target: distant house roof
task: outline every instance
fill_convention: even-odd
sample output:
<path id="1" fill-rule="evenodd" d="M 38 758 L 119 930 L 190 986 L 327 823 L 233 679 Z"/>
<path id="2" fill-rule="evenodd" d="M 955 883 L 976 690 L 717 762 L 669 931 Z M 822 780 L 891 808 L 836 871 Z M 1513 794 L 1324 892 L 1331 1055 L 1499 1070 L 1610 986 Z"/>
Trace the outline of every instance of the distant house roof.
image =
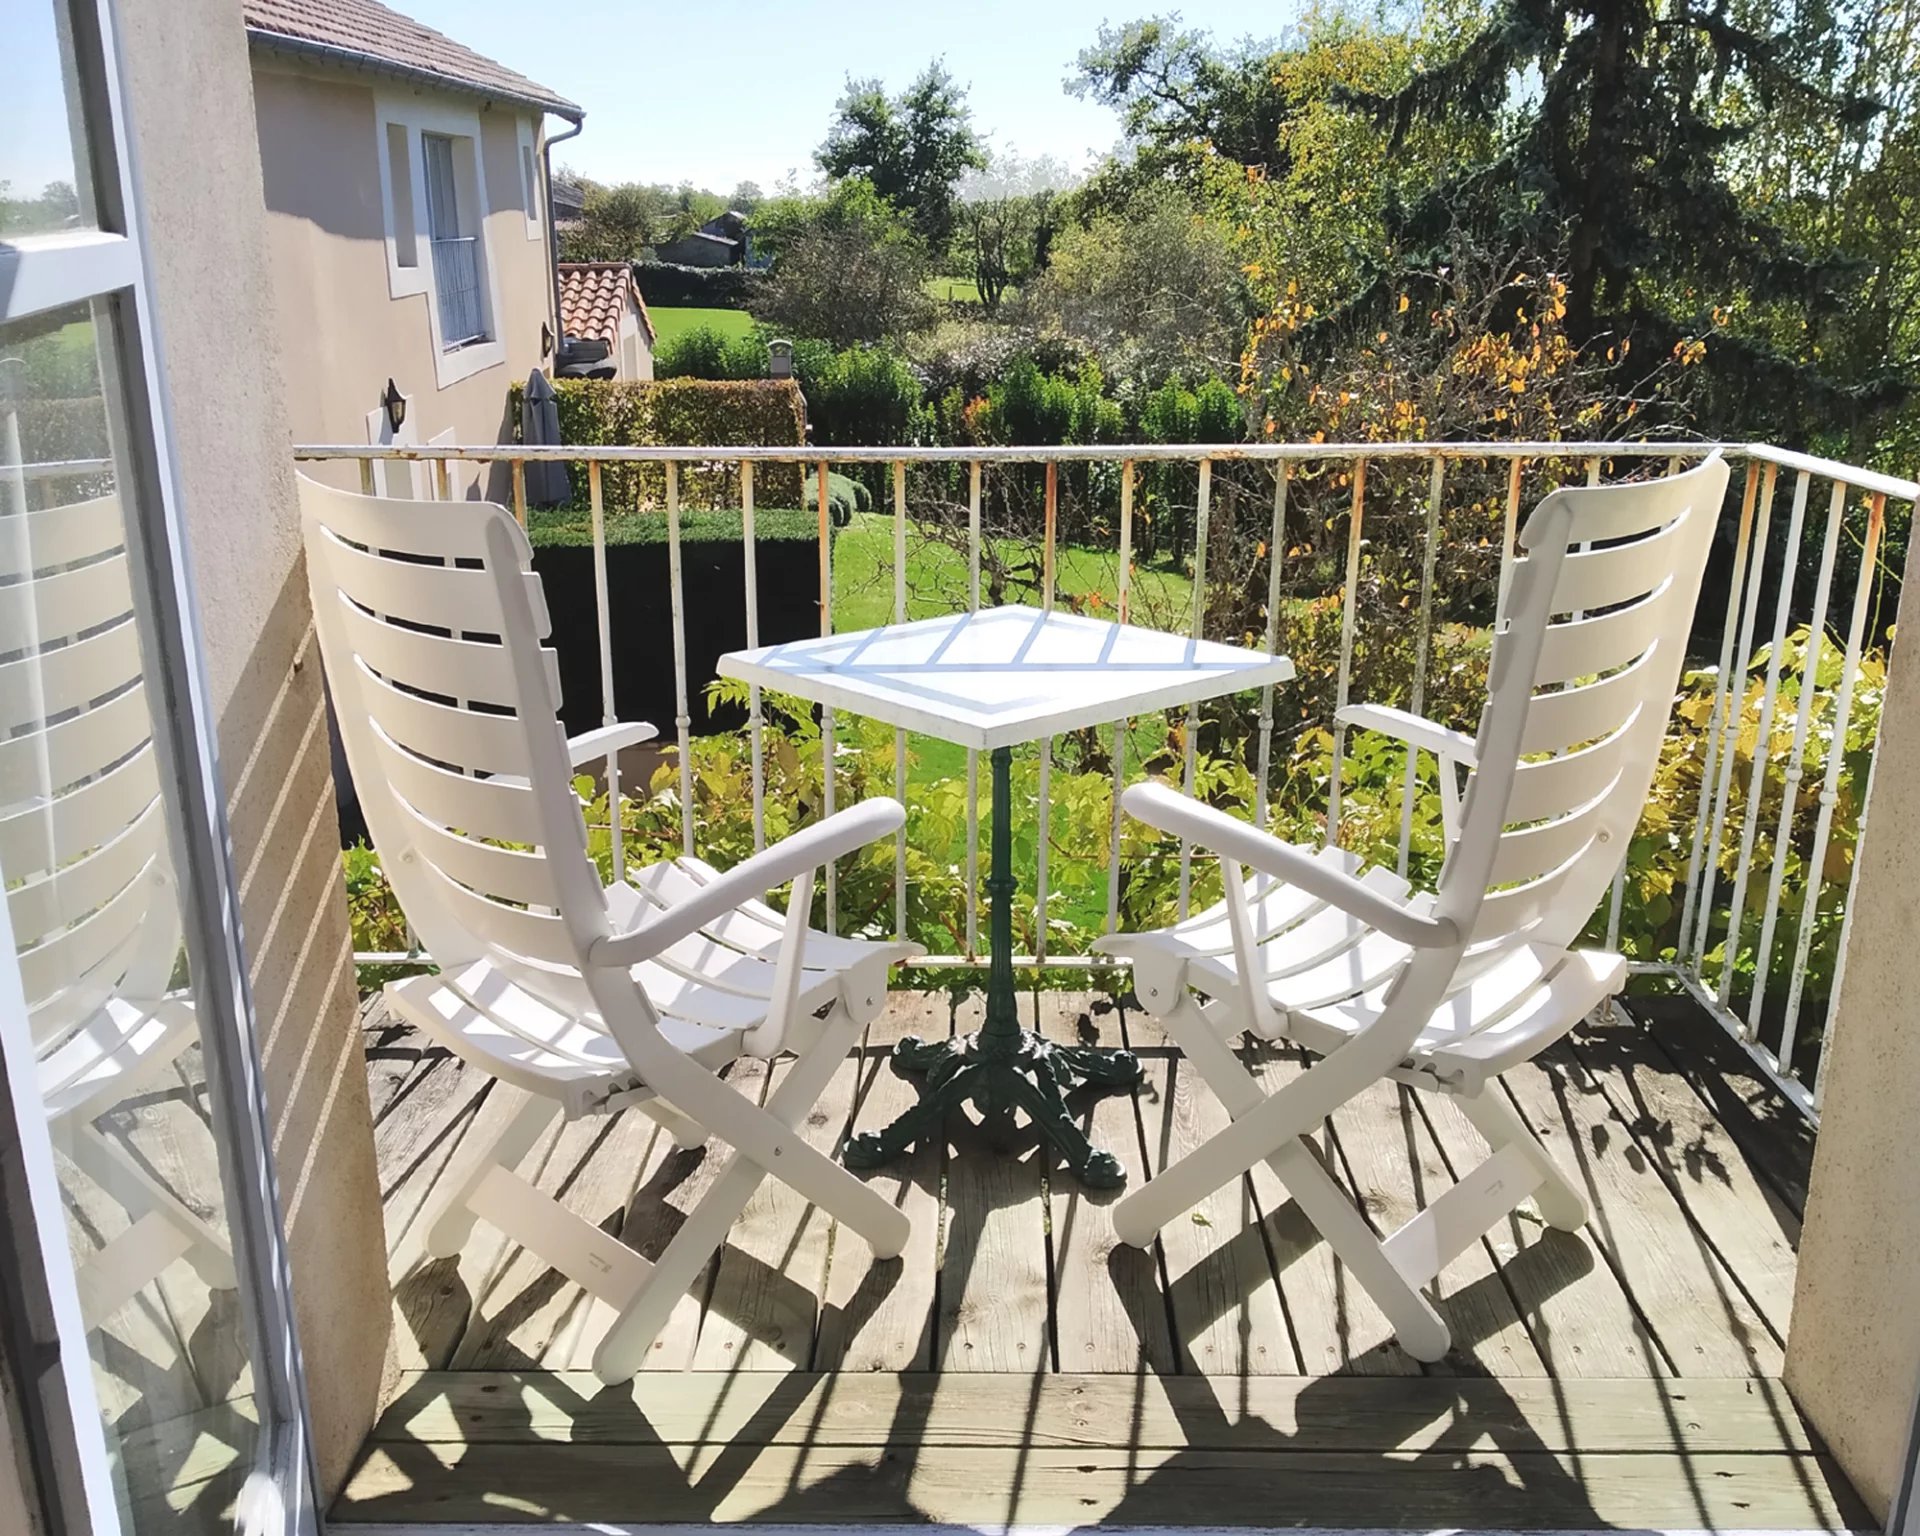
<path id="1" fill-rule="evenodd" d="M 631 294 L 650 345 L 656 337 L 646 305 L 634 281 L 630 263 L 616 262 L 563 262 L 559 264 L 562 329 L 568 335 L 606 341 L 611 352 L 617 349 L 627 295 Z"/>
<path id="2" fill-rule="evenodd" d="M 243 0 L 243 15 L 254 45 L 296 56 L 368 70 L 417 83 L 529 106 L 578 122 L 584 118 L 583 109 L 541 85 L 374 0 Z"/>

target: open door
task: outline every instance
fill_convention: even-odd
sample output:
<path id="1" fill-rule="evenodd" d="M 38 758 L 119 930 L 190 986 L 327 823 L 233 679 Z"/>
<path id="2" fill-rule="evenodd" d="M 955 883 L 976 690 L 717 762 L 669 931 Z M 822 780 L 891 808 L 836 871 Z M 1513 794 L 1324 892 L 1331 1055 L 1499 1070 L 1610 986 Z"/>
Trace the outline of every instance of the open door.
<path id="1" fill-rule="evenodd" d="M 0 98 L 0 889 L 0 1194 L 10 1261 L 0 1268 L 0 1348 L 15 1382 L 38 1522 L 52 1532 L 289 1535 L 315 1529 L 304 1400 L 233 877 L 172 467 L 162 357 L 145 284 L 139 187 L 121 109 L 111 0 L 22 0 L 6 9 L 7 94 Z"/>

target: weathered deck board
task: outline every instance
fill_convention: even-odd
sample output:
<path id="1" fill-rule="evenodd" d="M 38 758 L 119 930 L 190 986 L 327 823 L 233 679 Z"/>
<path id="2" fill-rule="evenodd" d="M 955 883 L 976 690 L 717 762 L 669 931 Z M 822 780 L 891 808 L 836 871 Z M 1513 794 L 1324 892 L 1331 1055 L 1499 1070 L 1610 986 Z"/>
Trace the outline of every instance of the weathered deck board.
<path id="1" fill-rule="evenodd" d="M 931 1363 L 942 1214 L 940 1192 L 945 1148 L 930 1141 L 913 1149 L 892 1167 L 864 1174 L 866 1181 L 887 1192 L 912 1221 L 912 1236 L 905 1252 L 894 1261 L 878 1262 L 856 1234 L 836 1231 L 814 1355 L 816 1369 L 856 1372 L 929 1369 Z M 889 1057 L 893 1046 L 907 1034 L 933 1039 L 951 1033 L 952 1007 L 941 994 L 921 994 L 899 1000 L 869 1026 L 866 1050 L 859 1063 L 859 1097 L 851 1125 L 854 1131 L 882 1128 L 918 1100 L 917 1085 L 893 1072 Z"/>
<path id="2" fill-rule="evenodd" d="M 1350 1191 L 1383 1238 L 1406 1224 L 1454 1182 L 1413 1100 L 1415 1089 L 1379 1081 L 1332 1117 L 1333 1134 Z M 1454 1337 L 1449 1358 L 1428 1367 L 1429 1373 L 1537 1377 L 1548 1374 L 1484 1244 L 1475 1244 L 1443 1271 L 1434 1284 L 1434 1301 Z"/>
<path id="3" fill-rule="evenodd" d="M 1143 1365 L 1159 1373 L 1174 1370 L 1174 1350 L 1162 1289 L 1158 1253 L 1121 1244 L 1112 1231 L 1111 1208 L 1124 1191 L 1087 1191 L 1055 1155 L 1049 1166 L 1049 1201 L 1055 1272 L 1054 1299 L 1055 1336 L 1060 1369 L 1075 1372 L 1131 1372 Z M 1119 1158 L 1136 1184 L 1144 1171 L 1141 1135 L 1133 1094 L 1088 1092 L 1069 1105 L 1095 1144 Z M 1098 1012 L 1087 993 L 1042 994 L 1038 1005 L 1042 1034 L 1061 1043 L 1120 1047 L 1127 1043 L 1120 1011 L 1108 1004 Z"/>
<path id="4" fill-rule="evenodd" d="M 1300 1369 L 1249 1180 L 1237 1179 L 1167 1225 L 1160 1233 L 1176 1352 L 1182 1371 L 1218 1375 L 1292 1374 Z M 1139 1095 L 1149 1175 L 1185 1155 L 1229 1123 L 1225 1110 L 1149 1015 L 1130 1015 L 1128 1035 L 1141 1051 L 1146 1075 Z"/>
<path id="5" fill-rule="evenodd" d="M 942 1370 L 1043 1371 L 1050 1367 L 1048 1258 L 1041 1150 L 1031 1128 L 1016 1128 L 1011 1148 L 994 1148 L 987 1133 L 964 1112 L 950 1124 L 946 1187 L 947 1209 L 939 1275 L 935 1361 Z M 978 1028 L 984 1011 L 976 994 L 956 1009 L 954 1028 L 959 1034 Z M 1021 996 L 1023 1023 L 1032 1023 L 1033 995 Z"/>
<path id="6" fill-rule="evenodd" d="M 583 1369 L 610 1316 L 516 1254 L 464 1254 L 439 1308 L 468 1330 L 460 1361 L 495 1359 L 514 1370 L 414 1371 L 381 1421 L 334 1517 L 338 1522 L 538 1520 L 1237 1524 L 1419 1525 L 1805 1528 L 1866 1522 L 1780 1387 L 1777 1309 L 1790 1290 L 1796 1223 L 1776 1170 L 1754 1165 L 1711 1101 L 1735 1090 L 1633 1026 L 1589 1031 L 1512 1077 L 1513 1099 L 1596 1202 L 1586 1232 L 1551 1233 L 1527 1207 L 1448 1268 L 1439 1300 L 1459 1338 L 1455 1355 L 1424 1377 L 1265 1168 L 1139 1255 L 1112 1244 L 1108 1197 L 1089 1197 L 1021 1131 L 1009 1156 L 968 1126 L 869 1177 L 914 1216 L 914 1242 L 902 1260 L 876 1265 L 860 1240 L 769 1184 L 676 1314 L 645 1374 L 609 1390 Z M 1382 1086 L 1342 1110 L 1317 1145 L 1381 1227 L 1396 1225 L 1484 1156 L 1484 1146 L 1451 1100 Z M 636 1114 L 615 1122 L 642 1150 L 555 1132 L 521 1171 L 605 1219 L 637 1183 L 621 1231 L 654 1255 L 718 1172 L 724 1153 L 679 1153 Z M 1023 1000 L 1055 1039 L 1076 1039 L 1083 1019 L 1149 1053 L 1147 1086 L 1076 1107 L 1139 1178 L 1224 1115 L 1148 1018 L 1053 993 Z M 384 1033 L 383 1178 L 402 1232 L 475 1115 L 476 1085 L 448 1060 L 402 1062 L 405 1040 Z M 917 1096 L 885 1059 L 901 1033 L 944 1034 L 954 1016 L 944 997 L 901 996 L 875 1024 L 806 1130 L 820 1145 L 889 1119 Z M 1304 1070 L 1297 1052 L 1261 1048 L 1248 1059 L 1269 1090 Z M 443 1320 L 435 1365 L 456 1359 Z M 180 1465 L 181 1488 L 211 1470 Z"/>
<path id="7" fill-rule="evenodd" d="M 1374 1301 L 1350 1277 L 1268 1166 L 1261 1162 L 1250 1175 L 1305 1375 L 1315 1376 L 1349 1372 L 1368 1375 L 1419 1376 L 1422 1368 L 1393 1340 L 1390 1327 Z M 1246 1047 L 1250 1071 L 1270 1095 L 1305 1070 L 1302 1057 L 1292 1049 L 1262 1045 Z M 1324 1155 L 1329 1142 L 1324 1130 L 1308 1139 Z"/>
<path id="8" fill-rule="evenodd" d="M 1723 1265 L 1690 1226 L 1674 1196 L 1624 1121 L 1614 1114 L 1602 1090 L 1563 1043 L 1505 1075 L 1521 1113 L 1536 1127 L 1558 1121 L 1568 1129 L 1555 1151 L 1572 1155 L 1595 1210 L 1585 1231 L 1621 1276 L 1676 1374 L 1684 1376 L 1778 1375 L 1784 1352 Z"/>

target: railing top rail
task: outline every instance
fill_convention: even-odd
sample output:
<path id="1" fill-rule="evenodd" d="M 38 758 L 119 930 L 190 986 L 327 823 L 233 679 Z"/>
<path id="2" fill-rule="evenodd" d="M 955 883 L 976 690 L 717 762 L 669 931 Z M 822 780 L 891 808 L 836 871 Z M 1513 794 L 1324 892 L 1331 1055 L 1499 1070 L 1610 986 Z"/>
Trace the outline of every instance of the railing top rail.
<path id="1" fill-rule="evenodd" d="M 1389 442 L 1213 444 L 1142 444 L 979 447 L 722 445 L 625 446 L 495 444 L 473 445 L 297 445 L 293 451 L 297 460 L 484 460 L 641 462 L 872 463 L 1008 463 L 1230 460 L 1301 461 L 1368 459 L 1474 459 L 1632 457 L 1659 458 L 1701 458 L 1718 449 L 1736 457 L 1748 453 L 1748 445 L 1690 440 L 1667 441 Z M 1844 470 L 1851 483 L 1860 483 L 1861 471 Z"/>
<path id="2" fill-rule="evenodd" d="M 1746 455 L 1758 461 L 1823 479 L 1838 481 L 1847 485 L 1896 500 L 1920 501 L 1920 482 L 1881 474 L 1837 461 L 1761 443 L 1745 445 Z"/>

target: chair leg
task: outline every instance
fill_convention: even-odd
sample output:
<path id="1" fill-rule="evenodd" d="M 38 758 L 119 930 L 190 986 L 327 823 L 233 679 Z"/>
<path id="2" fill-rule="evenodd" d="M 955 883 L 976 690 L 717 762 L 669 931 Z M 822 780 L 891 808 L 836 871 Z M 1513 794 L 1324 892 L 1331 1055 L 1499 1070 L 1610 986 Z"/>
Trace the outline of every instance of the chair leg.
<path id="1" fill-rule="evenodd" d="M 707 1129 L 698 1122 L 674 1109 L 656 1097 L 644 1100 L 635 1106 L 641 1113 L 652 1119 L 669 1133 L 676 1146 L 684 1151 L 702 1146 L 707 1139 Z"/>
<path id="2" fill-rule="evenodd" d="M 1376 1233 L 1304 1141 L 1292 1136 L 1264 1159 L 1306 1216 L 1386 1316 L 1405 1350 L 1417 1360 L 1432 1362 L 1444 1357 L 1451 1344 L 1448 1326 L 1418 1288 L 1408 1283 L 1395 1269 Z M 1203 1016 L 1189 994 L 1176 1011 L 1193 1015 L 1170 1033 L 1233 1118 L 1240 1118 L 1265 1101 L 1265 1094 L 1215 1026 Z M 1155 1179 L 1114 1207 L 1115 1232 L 1125 1241 L 1143 1246 L 1165 1222 L 1180 1214 L 1152 1201 Z M 1237 1169 L 1226 1178 L 1240 1177 Z"/>
<path id="3" fill-rule="evenodd" d="M 136 1223 L 151 1214 L 180 1232 L 186 1239 L 184 1256 L 211 1290 L 233 1290 L 238 1283 L 231 1255 L 219 1233 L 141 1165 L 123 1144 L 89 1124 L 76 1125 L 66 1148 L 77 1166 L 117 1200 Z"/>
<path id="4" fill-rule="evenodd" d="M 1507 1101 L 1498 1079 L 1493 1079 L 1476 1095 L 1462 1095 L 1457 1100 L 1463 1113 L 1496 1153 L 1510 1146 L 1520 1151 L 1543 1181 L 1533 1196 L 1544 1220 L 1552 1229 L 1569 1232 L 1578 1230 L 1589 1219 L 1590 1209 L 1585 1193 L 1576 1186 Z"/>
<path id="5" fill-rule="evenodd" d="M 513 1170 L 562 1108 L 556 1100 L 500 1085 L 496 1091 L 519 1094 L 522 1100 L 501 1123 L 498 1130 L 474 1143 L 471 1134 L 426 1212 L 424 1252 L 433 1259 L 457 1256 L 467 1242 L 477 1219 L 469 1204 L 471 1195 L 495 1164 Z"/>

